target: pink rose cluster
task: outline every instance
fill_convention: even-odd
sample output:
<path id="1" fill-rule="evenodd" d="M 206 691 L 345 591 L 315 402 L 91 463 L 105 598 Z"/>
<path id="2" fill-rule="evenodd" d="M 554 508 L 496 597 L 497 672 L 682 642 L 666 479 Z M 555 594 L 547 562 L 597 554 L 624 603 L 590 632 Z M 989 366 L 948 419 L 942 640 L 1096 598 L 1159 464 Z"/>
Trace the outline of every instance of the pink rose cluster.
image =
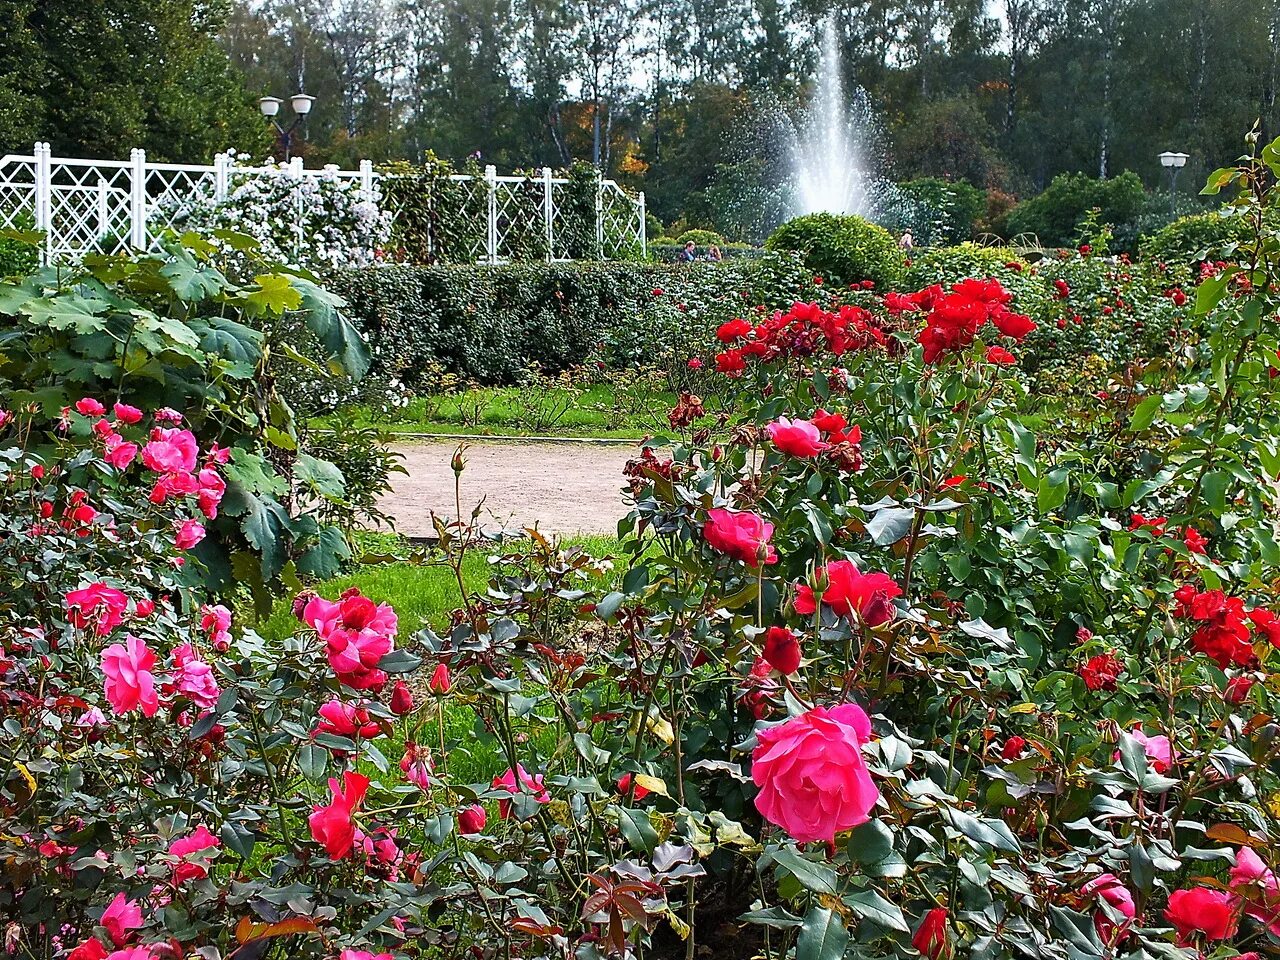
<path id="1" fill-rule="evenodd" d="M 109 644 L 102 650 L 100 663 L 104 676 L 104 694 L 114 713 L 123 714 L 137 710 L 147 717 L 155 716 L 160 707 L 184 699 L 201 712 L 212 709 L 219 696 L 219 686 L 211 665 L 203 659 L 190 642 L 178 644 L 170 653 L 168 666 L 160 671 L 157 655 L 143 639 L 127 632 L 122 640 Z M 98 637 L 108 637 L 130 617 L 137 622 L 145 620 L 154 611 L 155 603 L 146 599 L 135 601 L 130 614 L 128 597 L 121 591 L 98 581 L 68 592 L 64 598 L 68 622 L 77 629 L 90 630 Z M 226 626 L 230 624 L 230 614 L 226 611 Z"/>
<path id="2" fill-rule="evenodd" d="M 140 408 L 115 402 L 109 419 L 105 405 L 90 396 L 75 403 L 76 412 L 93 421 L 92 434 L 103 444 L 103 461 L 122 474 L 138 459 L 147 470 L 159 475 L 150 494 L 150 502 L 160 505 L 172 497 L 195 497 L 199 511 L 208 520 L 215 519 L 227 486 L 216 468 L 229 461 L 232 450 L 213 444 L 201 459 L 198 441 L 192 431 L 180 427 L 182 415 L 166 408 L 156 411 L 153 417 L 155 425 L 148 434 L 141 434 L 134 440 L 128 439 L 120 430 L 141 424 L 145 414 Z M 174 535 L 177 548 L 189 551 L 205 537 L 205 528 L 197 519 L 189 518 L 179 522 Z M 71 410 L 63 410 L 63 422 L 68 422 Z M 160 426 L 164 422 L 175 426 Z"/>
<path id="3" fill-rule="evenodd" d="M 351 588 L 336 602 L 316 596 L 308 600 L 302 610 L 301 619 L 314 629 L 324 645 L 329 663 L 341 683 L 355 690 L 381 690 L 387 679 L 387 674 L 377 667 L 381 659 L 393 649 L 393 639 L 397 629 L 397 618 L 392 606 L 376 603 L 360 594 L 358 588 Z"/>

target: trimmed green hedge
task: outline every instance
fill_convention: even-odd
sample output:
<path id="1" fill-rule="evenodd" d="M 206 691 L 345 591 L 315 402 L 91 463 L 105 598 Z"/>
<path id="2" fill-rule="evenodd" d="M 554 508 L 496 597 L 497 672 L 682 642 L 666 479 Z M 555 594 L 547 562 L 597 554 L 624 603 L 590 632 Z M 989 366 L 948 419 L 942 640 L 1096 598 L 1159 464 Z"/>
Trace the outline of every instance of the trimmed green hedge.
<path id="1" fill-rule="evenodd" d="M 787 302 L 808 287 L 808 274 L 796 257 L 774 255 L 717 264 L 592 263 L 420 266 L 392 265 L 341 274 L 330 285 L 349 302 L 347 313 L 365 331 L 374 350 L 374 374 L 400 382 L 415 392 L 429 392 L 442 371 L 487 384 L 515 383 L 532 363 L 549 373 L 578 365 L 591 356 L 616 367 L 663 363 L 688 345 L 705 342 L 709 327 L 733 316 L 746 304 Z"/>

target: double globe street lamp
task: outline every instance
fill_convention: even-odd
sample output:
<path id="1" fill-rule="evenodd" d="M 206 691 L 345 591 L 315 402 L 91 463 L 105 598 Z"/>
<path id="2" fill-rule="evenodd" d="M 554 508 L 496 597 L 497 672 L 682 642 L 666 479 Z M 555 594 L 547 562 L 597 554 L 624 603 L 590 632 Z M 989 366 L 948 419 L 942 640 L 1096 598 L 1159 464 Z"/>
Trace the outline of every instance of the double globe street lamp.
<path id="1" fill-rule="evenodd" d="M 300 92 L 290 97 L 290 105 L 295 115 L 293 122 L 284 128 L 276 119 L 284 100 L 270 96 L 260 97 L 258 103 L 260 111 L 264 117 L 268 119 L 275 128 L 281 140 L 286 161 L 290 159 L 293 136 L 311 110 L 315 97 Z"/>
<path id="2" fill-rule="evenodd" d="M 1189 158 L 1188 154 L 1178 152 L 1166 151 L 1159 154 L 1158 158 L 1162 166 L 1170 171 L 1170 215 L 1174 215 L 1175 207 L 1176 182 L 1178 174 Z"/>

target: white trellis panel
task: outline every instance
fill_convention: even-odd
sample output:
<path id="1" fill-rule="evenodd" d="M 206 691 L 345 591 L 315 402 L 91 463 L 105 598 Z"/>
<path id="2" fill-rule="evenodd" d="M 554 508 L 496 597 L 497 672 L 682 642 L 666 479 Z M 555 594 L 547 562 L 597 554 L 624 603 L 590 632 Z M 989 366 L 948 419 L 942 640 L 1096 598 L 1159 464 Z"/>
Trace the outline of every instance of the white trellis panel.
<path id="1" fill-rule="evenodd" d="M 153 163 L 137 148 L 126 161 L 52 157 L 48 143 L 36 143 L 32 154 L 0 157 L 0 228 L 37 229 L 46 233 L 43 254 L 45 261 L 74 259 L 89 253 L 153 248 L 164 231 L 174 226 L 194 199 L 211 195 L 221 200 L 245 177 L 280 176 L 279 168 L 232 165 L 226 155 L 219 155 L 211 165 Z M 463 215 L 458 220 L 473 226 L 447 238 L 429 237 L 429 245 L 450 244 L 449 251 L 428 249 L 430 256 L 455 262 L 496 263 L 541 257 L 553 262 L 577 257 L 613 259 L 645 249 L 644 197 L 633 198 L 611 180 L 597 180 L 594 209 L 569 209 L 570 182 L 542 169 L 540 176 L 500 176 L 489 166 L 482 177 L 451 175 L 432 203 Z M 371 198 L 379 177 L 369 161 L 362 161 L 358 170 L 306 170 L 297 158 L 287 167 L 290 175 L 301 178 L 325 176 L 357 180 Z"/>

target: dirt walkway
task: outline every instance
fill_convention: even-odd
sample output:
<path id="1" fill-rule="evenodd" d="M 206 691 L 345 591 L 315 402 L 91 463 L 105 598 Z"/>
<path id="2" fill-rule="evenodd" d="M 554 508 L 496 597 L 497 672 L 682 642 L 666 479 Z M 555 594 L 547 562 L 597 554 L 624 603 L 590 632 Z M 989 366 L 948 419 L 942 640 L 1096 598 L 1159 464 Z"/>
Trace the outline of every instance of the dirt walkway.
<path id="1" fill-rule="evenodd" d="M 475 441 L 468 444 L 461 494 L 463 517 L 469 516 L 477 501 L 484 497 L 481 518 L 483 527 L 515 529 L 536 524 L 544 532 L 565 535 L 614 532 L 626 509 L 621 493 L 623 465 L 637 453 L 631 444 Z M 395 519 L 397 532 L 409 537 L 432 536 L 431 511 L 451 519 L 455 513 L 454 476 L 449 464 L 457 441 L 428 441 L 394 444 L 394 449 L 403 454 L 407 475 L 392 476 L 393 490 L 381 499 L 381 508 Z"/>

